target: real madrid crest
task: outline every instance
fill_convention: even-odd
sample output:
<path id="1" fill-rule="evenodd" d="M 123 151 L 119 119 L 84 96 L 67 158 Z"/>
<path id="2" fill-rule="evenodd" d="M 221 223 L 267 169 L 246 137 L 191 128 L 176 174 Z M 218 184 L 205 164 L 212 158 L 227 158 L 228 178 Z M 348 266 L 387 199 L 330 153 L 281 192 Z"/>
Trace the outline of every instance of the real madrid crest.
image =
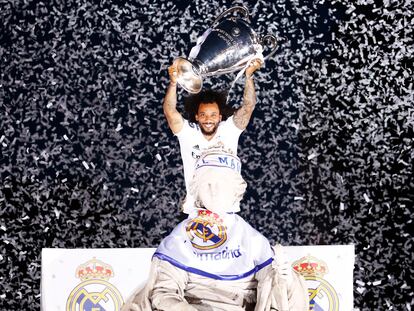
<path id="1" fill-rule="evenodd" d="M 217 214 L 207 210 L 200 210 L 197 217 L 189 221 L 186 227 L 186 232 L 189 237 L 193 247 L 200 250 L 209 250 L 217 248 L 223 244 L 227 239 L 226 228 L 222 221 Z"/>
<path id="2" fill-rule="evenodd" d="M 66 306 L 66 311 L 109 311 L 107 310 L 119 311 L 123 303 L 123 298 L 117 288 L 108 282 L 109 278 L 114 277 L 114 272 L 111 266 L 95 258 L 94 258 L 76 268 L 76 277 L 80 279 L 82 282 L 72 290 L 68 298 Z"/>
<path id="3" fill-rule="evenodd" d="M 339 309 L 339 301 L 338 296 L 333 286 L 323 278 L 328 272 L 328 268 L 325 262 L 315 257 L 309 255 L 294 262 L 292 266 L 298 272 L 305 278 L 308 287 L 309 295 L 309 310 L 338 311 Z"/>

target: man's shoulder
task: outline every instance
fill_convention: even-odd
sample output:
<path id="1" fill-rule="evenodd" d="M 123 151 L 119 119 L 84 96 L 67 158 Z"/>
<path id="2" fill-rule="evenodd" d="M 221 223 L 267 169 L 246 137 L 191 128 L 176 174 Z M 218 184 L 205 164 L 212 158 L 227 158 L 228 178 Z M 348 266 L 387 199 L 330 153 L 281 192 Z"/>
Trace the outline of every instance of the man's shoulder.
<path id="1" fill-rule="evenodd" d="M 221 125 L 232 123 L 234 124 L 233 115 L 232 115 L 228 117 L 227 116 L 226 120 L 221 121 L 220 124 Z"/>
<path id="2" fill-rule="evenodd" d="M 238 139 L 239 135 L 244 131 L 242 130 L 240 130 L 235 124 L 233 118 L 233 116 L 231 116 L 225 120 L 220 122 L 218 129 L 220 132 L 222 134 L 226 136 L 233 137 L 237 137 Z"/>
<path id="3" fill-rule="evenodd" d="M 182 127 L 181 131 L 177 132 L 175 135 L 178 137 L 182 136 L 189 133 L 193 133 L 197 131 L 199 131 L 199 127 L 196 123 L 188 121 L 189 120 L 184 119 L 183 127 Z"/>

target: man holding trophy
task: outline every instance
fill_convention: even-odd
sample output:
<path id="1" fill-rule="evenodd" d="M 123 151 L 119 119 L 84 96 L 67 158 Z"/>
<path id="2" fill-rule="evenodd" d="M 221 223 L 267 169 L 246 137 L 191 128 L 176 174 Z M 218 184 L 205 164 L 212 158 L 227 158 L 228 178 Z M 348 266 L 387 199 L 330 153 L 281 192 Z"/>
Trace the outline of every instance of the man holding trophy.
<path id="1" fill-rule="evenodd" d="M 245 73 L 246 79 L 242 105 L 228 119 L 224 112 L 226 105 L 226 99 L 224 94 L 213 91 L 204 91 L 189 97 L 196 99 L 197 102 L 192 103 L 195 115 L 189 117 L 197 122 L 196 124 L 192 123 L 185 119 L 178 111 L 176 107 L 177 103 L 177 59 L 168 69 L 170 81 L 163 104 L 163 110 L 169 126 L 172 131 L 179 139 L 180 147 L 183 162 L 186 190 L 187 188 L 187 196 L 183 205 L 183 211 L 188 214 L 193 206 L 194 200 L 189 194 L 189 184 L 193 176 L 195 163 L 203 150 L 215 145 L 220 145 L 231 150 L 236 156 L 239 136 L 247 126 L 256 104 L 256 96 L 253 78 L 253 74 L 262 64 L 261 59 L 254 59 L 246 69 Z"/>
<path id="2" fill-rule="evenodd" d="M 253 73 L 261 67 L 265 59 L 271 56 L 276 50 L 276 38 L 271 35 L 260 36 L 250 27 L 249 14 L 247 8 L 240 6 L 235 6 L 220 14 L 213 23 L 197 41 L 197 43 L 191 50 L 188 58 L 177 58 L 169 68 L 170 83 L 167 89 L 163 104 L 163 109 L 170 128 L 179 140 L 184 170 L 184 176 L 187 195 L 182 208 L 185 213 L 189 214 L 194 207 L 194 200 L 189 193 L 189 185 L 193 177 L 195 163 L 203 150 L 210 147 L 219 145 L 237 155 L 237 149 L 239 136 L 248 124 L 256 104 L 256 98 Z M 204 78 L 239 71 L 234 82 L 244 74 L 246 78 L 242 104 L 232 115 L 228 114 L 227 98 L 221 93 L 202 89 Z M 193 95 L 187 98 L 188 107 L 193 111 L 189 115 L 189 120 L 185 120 L 177 109 L 177 84 Z M 269 41 L 272 47 L 271 52 L 264 58 L 263 54 L 263 48 Z M 243 14 L 244 18 L 234 18 L 233 13 Z M 233 210 L 239 211 L 238 205 Z"/>
<path id="3" fill-rule="evenodd" d="M 256 103 L 253 73 L 263 65 L 262 44 L 269 36 L 259 38 L 244 19 L 223 19 L 231 12 L 243 13 L 248 20 L 247 8 L 237 6 L 226 11 L 217 18 L 212 27 L 206 31 L 192 50 L 188 59 L 178 58 L 169 68 L 170 83 L 165 96 L 163 107 L 169 127 L 179 140 L 183 162 L 187 194 L 184 211 L 189 217 L 178 224 L 168 236 L 164 238 L 154 254 L 149 278 L 145 286 L 132 295 L 122 310 L 127 311 L 225 311 L 308 311 L 307 289 L 303 277 L 296 273 L 284 258 L 280 245 L 272 248 L 268 240 L 235 213 L 240 211 L 239 204 L 247 186 L 241 175 L 241 163 L 237 155 L 238 137 L 247 126 Z M 239 70 L 238 78 L 244 73 L 246 78 L 242 104 L 232 115 L 228 114 L 227 99 L 225 95 L 211 90 L 202 91 L 202 81 L 206 76 L 230 72 Z M 197 94 L 191 96 L 189 101 L 192 112 L 187 121 L 177 110 L 177 83 L 190 93 Z"/>

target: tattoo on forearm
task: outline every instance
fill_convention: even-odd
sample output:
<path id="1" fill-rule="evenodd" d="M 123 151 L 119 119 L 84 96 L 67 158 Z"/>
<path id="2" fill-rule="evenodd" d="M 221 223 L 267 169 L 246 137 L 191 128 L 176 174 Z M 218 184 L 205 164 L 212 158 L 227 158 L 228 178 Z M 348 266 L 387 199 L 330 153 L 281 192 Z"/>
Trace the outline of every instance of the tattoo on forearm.
<path id="1" fill-rule="evenodd" d="M 175 86 L 170 85 L 167 90 L 167 93 L 164 99 L 164 110 L 167 110 L 168 112 L 172 112 L 176 111 L 176 106 L 177 102 L 176 97 Z"/>
<path id="2" fill-rule="evenodd" d="M 236 126 L 241 129 L 245 129 L 247 127 L 256 103 L 256 97 L 253 80 L 251 79 L 247 79 L 243 96 L 243 103 L 241 107 L 235 112 L 233 119 Z"/>

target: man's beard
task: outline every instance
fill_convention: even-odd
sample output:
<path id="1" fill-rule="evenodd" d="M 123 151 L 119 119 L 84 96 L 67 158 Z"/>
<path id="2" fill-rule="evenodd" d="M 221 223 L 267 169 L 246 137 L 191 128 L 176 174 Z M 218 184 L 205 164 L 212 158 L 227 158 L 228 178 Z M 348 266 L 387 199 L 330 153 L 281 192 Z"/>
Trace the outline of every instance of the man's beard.
<path id="1" fill-rule="evenodd" d="M 217 130 L 219 123 L 213 123 L 214 125 L 210 130 L 206 130 L 203 126 L 203 124 L 199 124 L 200 126 L 201 131 L 203 135 L 211 135 L 215 134 L 215 133 Z"/>

